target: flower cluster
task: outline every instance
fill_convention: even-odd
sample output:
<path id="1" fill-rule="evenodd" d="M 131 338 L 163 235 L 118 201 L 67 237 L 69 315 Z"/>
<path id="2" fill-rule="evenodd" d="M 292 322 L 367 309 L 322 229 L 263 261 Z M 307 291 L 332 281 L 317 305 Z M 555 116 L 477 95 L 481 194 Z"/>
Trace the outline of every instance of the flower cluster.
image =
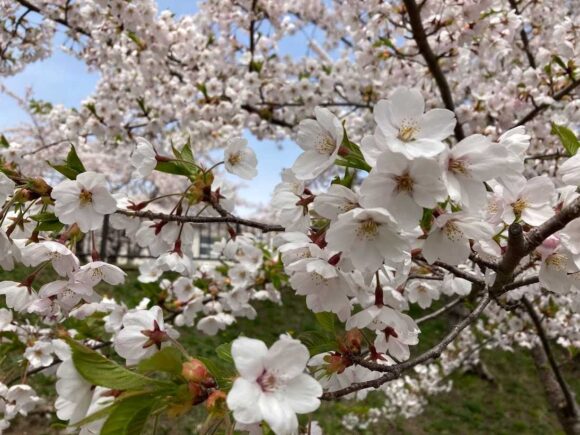
<path id="1" fill-rule="evenodd" d="M 55 377 L 56 402 L 48 405 L 58 418 L 85 433 L 137 433 L 151 416 L 178 417 L 203 404 L 207 418 L 201 431 L 259 431 L 266 426 L 278 435 L 320 432 L 318 425 L 299 416 L 317 411 L 322 399 L 364 399 L 370 390 L 380 390 L 385 402 L 364 416 L 348 414 L 342 422 L 347 429 L 364 429 L 399 416 L 412 417 L 423 411 L 427 396 L 449 390 L 448 376 L 454 371 L 478 365 L 481 348 L 538 348 L 550 340 L 574 354 L 580 346 L 580 179 L 578 79 L 578 10 L 572 2 L 463 1 L 421 2 L 302 1 L 204 1 L 195 15 L 181 17 L 158 9 L 155 1 L 96 0 L 59 2 L 6 0 L 0 4 L 0 75 L 9 76 L 50 55 L 52 40 L 64 30 L 73 42 L 67 49 L 101 77 L 98 87 L 77 109 L 7 93 L 29 112 L 32 123 L 0 135 L 0 268 L 11 273 L 0 281 L 0 432 L 43 401 L 31 386 L 36 372 Z M 259 138 L 294 139 L 303 153 L 284 170 L 262 221 L 237 217 L 235 205 L 244 204 L 223 171 L 249 181 L 257 175 L 257 156 L 242 136 L 250 133 Z M 318 321 L 316 331 L 285 331 L 270 345 L 237 332 L 237 319 L 259 319 L 259 300 L 280 304 L 289 290 L 301 296 Z M 461 318 L 454 328 L 424 353 L 415 350 L 423 323 L 452 311 Z M 136 244 L 138 274 L 121 268 L 107 246 L 111 227 Z M 199 261 L 200 225 L 224 225 L 211 262 Z M 191 355 L 185 338 L 194 331 L 218 337 L 214 356 Z M 280 47 L 290 39 L 319 29 L 303 55 L 281 56 Z M 126 301 L 122 290 L 134 276 L 145 293 Z M 236 331 L 238 337 L 228 343 L 221 338 Z M 223 158 L 206 151 L 224 147 Z"/>

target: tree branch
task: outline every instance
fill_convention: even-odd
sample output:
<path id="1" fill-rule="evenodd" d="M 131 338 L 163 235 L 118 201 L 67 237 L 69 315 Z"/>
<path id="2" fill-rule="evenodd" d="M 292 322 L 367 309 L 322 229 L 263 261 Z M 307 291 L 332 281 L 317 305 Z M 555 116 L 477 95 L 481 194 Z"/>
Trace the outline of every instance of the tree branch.
<path id="1" fill-rule="evenodd" d="M 447 81 L 446 77 L 441 68 L 438 61 L 438 57 L 434 54 L 429 43 L 421 18 L 420 9 L 415 0 L 403 0 L 408 14 L 413 36 L 419 50 L 426 62 L 429 70 L 435 80 L 445 106 L 449 110 L 455 112 L 455 106 L 449 85 Z M 455 128 L 455 134 L 457 141 L 461 140 L 466 137 L 461 124 L 458 119 Z"/>
<path id="2" fill-rule="evenodd" d="M 579 415 L 578 406 L 572 393 L 569 387 L 564 379 L 550 346 L 547 336 L 543 327 L 542 322 L 531 302 L 523 295 L 522 300 L 528 314 L 534 324 L 544 352 L 556 380 L 560 388 L 566 404 L 564 408 L 564 415 L 568 418 L 573 418 L 577 420 Z"/>
<path id="3" fill-rule="evenodd" d="M 68 22 L 67 18 L 61 18 L 45 15 L 42 10 L 37 6 L 26 0 L 16 0 L 16 2 L 26 8 L 47 18 L 68 28 L 76 32 L 90 37 L 92 35 L 85 30 L 81 28 L 73 26 Z"/>
<path id="4" fill-rule="evenodd" d="M 551 106 L 547 103 L 543 103 L 533 109 L 529 112 L 522 118 L 514 124 L 511 128 L 514 128 L 525 124 L 533 119 L 545 110 Z M 557 93 L 553 95 L 554 101 L 559 101 L 566 96 L 572 93 L 580 84 L 580 80 L 576 81 L 573 81 L 567 86 Z"/>
<path id="5" fill-rule="evenodd" d="M 532 68 L 536 69 L 537 65 L 529 44 L 529 39 L 527 34 L 523 26 L 520 31 L 520 35 L 522 42 L 524 51 L 527 57 L 529 63 Z M 517 15 L 522 16 L 521 12 L 518 7 L 516 0 L 509 0 L 510 5 Z"/>
<path id="6" fill-rule="evenodd" d="M 264 233 L 271 232 L 281 232 L 285 231 L 285 228 L 279 225 L 272 225 L 258 222 L 237 217 L 232 215 L 215 217 L 217 216 L 209 216 L 205 217 L 199 216 L 193 216 L 173 215 L 148 211 L 139 211 L 117 210 L 116 213 L 131 217 L 145 218 L 151 220 L 155 220 L 170 221 L 186 223 L 231 223 L 259 229 Z"/>
<path id="7" fill-rule="evenodd" d="M 481 300 L 475 309 L 452 329 L 448 335 L 441 340 L 438 344 L 422 354 L 410 360 L 394 365 L 388 366 L 364 360 L 361 358 L 356 358 L 356 363 L 375 371 L 386 372 L 383 376 L 374 380 L 352 384 L 348 387 L 336 391 L 324 393 L 320 398 L 324 400 L 333 400 L 349 394 L 358 391 L 368 388 L 377 388 L 385 383 L 395 379 L 401 376 L 403 372 L 415 366 L 435 358 L 438 358 L 448 345 L 469 325 L 477 319 L 490 302 L 489 294 L 485 293 Z"/>
<path id="8" fill-rule="evenodd" d="M 418 324 L 419 324 L 437 317 L 442 314 L 443 314 L 448 311 L 464 299 L 459 297 L 435 311 L 419 318 L 414 321 Z"/>

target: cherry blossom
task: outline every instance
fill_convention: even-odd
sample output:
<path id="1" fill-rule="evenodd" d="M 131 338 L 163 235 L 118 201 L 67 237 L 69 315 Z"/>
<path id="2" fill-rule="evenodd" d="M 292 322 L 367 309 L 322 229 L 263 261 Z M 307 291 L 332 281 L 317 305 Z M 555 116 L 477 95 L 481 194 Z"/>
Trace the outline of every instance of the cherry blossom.
<path id="1" fill-rule="evenodd" d="M 420 158 L 409 160 L 402 154 L 386 151 L 378 157 L 376 165 L 368 177 L 363 181 L 361 188 L 362 204 L 366 207 L 385 207 L 402 227 L 412 229 L 418 225 L 423 213 L 423 208 L 432 208 L 447 197 L 447 190 L 441 179 L 441 168 L 436 161 Z"/>
<path id="2" fill-rule="evenodd" d="M 160 307 L 155 306 L 148 310 L 138 310 L 125 314 L 122 321 L 123 327 L 116 336 L 114 344 L 116 352 L 121 356 L 126 359 L 128 365 L 133 365 L 145 358 L 155 353 L 164 346 L 168 345 L 170 340 L 176 338 L 180 335 L 170 327 L 166 328 L 164 323 L 163 312 Z"/>
<path id="3" fill-rule="evenodd" d="M 344 136 L 343 128 L 339 120 L 327 108 L 316 107 L 314 112 L 316 117 L 316 121 L 308 119 L 301 121 L 296 140 L 298 144 L 304 151 L 297 159 L 292 167 L 292 170 L 298 179 L 312 179 L 318 176 L 332 165 L 336 159 Z"/>
<path id="4" fill-rule="evenodd" d="M 384 261 L 394 264 L 405 259 L 406 255 L 407 243 L 400 235 L 397 230 L 396 222 L 386 210 L 381 208 L 371 208 L 367 209 L 355 209 L 341 215 L 328 231 L 326 238 L 328 245 L 328 249 L 343 252 L 343 256 L 351 260 L 355 268 L 368 271 L 372 273 L 376 271 Z"/>
<path id="5" fill-rule="evenodd" d="M 156 153 L 152 145 L 143 137 L 136 138 L 137 145 L 131 157 L 131 164 L 135 167 L 137 172 L 141 177 L 145 177 L 149 176 L 157 165 Z"/>
<path id="6" fill-rule="evenodd" d="M 320 405 L 319 397 L 322 393 L 322 388 L 318 382 L 304 372 L 310 356 L 305 346 L 285 334 L 268 349 L 262 341 L 243 337 L 236 339 L 232 344 L 232 355 L 240 377 L 235 380 L 232 388 L 227 397 L 228 407 L 233 410 L 234 418 L 242 424 L 251 424 L 265 420 L 276 434 L 295 434 L 299 426 L 296 414 L 314 412 Z"/>
<path id="7" fill-rule="evenodd" d="M 253 150 L 247 147 L 247 140 L 242 138 L 232 138 L 229 141 L 224 153 L 225 168 L 229 172 L 245 179 L 251 179 L 255 177 L 257 173 L 256 167 L 257 165 L 257 161 L 256 156 Z"/>
<path id="8" fill-rule="evenodd" d="M 55 200 L 55 213 L 61 222 L 68 224 L 76 223 L 83 232 L 98 229 L 101 224 L 103 216 L 112 213 L 116 210 L 116 202 L 107 189 L 105 175 L 92 172 L 85 172 L 77 176 L 76 180 L 66 180 L 55 186 L 52 192 L 52 196 Z"/>
<path id="9" fill-rule="evenodd" d="M 454 113 L 445 109 L 432 109 L 425 113 L 425 101 L 419 90 L 400 87 L 395 90 L 388 100 L 380 100 L 375 107 L 374 116 L 377 126 L 374 138 L 375 146 L 379 148 L 388 149 L 394 152 L 401 153 L 410 159 L 418 157 L 433 157 L 446 149 L 446 145 L 442 141 L 452 133 L 456 122 Z"/>

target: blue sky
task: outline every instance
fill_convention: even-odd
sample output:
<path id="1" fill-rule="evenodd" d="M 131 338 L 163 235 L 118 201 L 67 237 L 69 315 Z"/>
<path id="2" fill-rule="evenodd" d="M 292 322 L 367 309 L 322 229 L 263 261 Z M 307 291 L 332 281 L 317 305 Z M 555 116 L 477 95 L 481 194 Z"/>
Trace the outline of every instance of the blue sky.
<path id="1" fill-rule="evenodd" d="M 53 55 L 46 60 L 29 65 L 24 71 L 14 76 L 1 80 L 2 84 L 18 95 L 23 95 L 27 88 L 33 88 L 35 98 L 70 107 L 75 107 L 91 93 L 98 80 L 98 73 L 89 71 L 84 64 L 62 51 L 59 47 L 64 41 L 62 35 L 56 38 Z M 258 175 L 254 180 L 241 183 L 236 177 L 228 177 L 242 187 L 240 193 L 246 198 L 256 203 L 267 204 L 274 186 L 278 183 L 281 170 L 290 165 L 300 153 L 299 146 L 287 140 L 282 145 L 269 141 L 259 141 L 249 134 L 245 135 L 258 157 Z M 14 100 L 0 93 L 0 132 L 28 119 L 24 113 Z M 177 15 L 194 13 L 196 9 L 196 0 L 158 0 L 159 10 L 170 9 Z M 307 47 L 306 37 L 301 34 L 284 41 L 279 50 L 285 54 L 303 54 Z"/>

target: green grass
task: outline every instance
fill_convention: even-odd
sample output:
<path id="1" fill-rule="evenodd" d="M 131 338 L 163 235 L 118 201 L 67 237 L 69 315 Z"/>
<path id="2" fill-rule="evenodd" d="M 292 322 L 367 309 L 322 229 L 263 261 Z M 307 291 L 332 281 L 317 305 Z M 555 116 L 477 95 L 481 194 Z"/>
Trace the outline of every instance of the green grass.
<path id="1" fill-rule="evenodd" d="M 553 434 L 562 433 L 557 420 L 549 409 L 528 351 L 518 348 L 514 353 L 495 350 L 482 352 L 482 359 L 495 381 L 491 382 L 471 373 L 455 373 L 451 378 L 454 386 L 452 392 L 429 397 L 425 412 L 416 418 L 385 422 L 358 433 L 365 434 L 511 434 Z M 194 328 L 181 328 L 181 342 L 193 356 L 214 356 L 216 347 L 222 343 L 231 341 L 241 334 L 261 339 L 270 344 L 276 340 L 281 333 L 316 329 L 316 318 L 304 305 L 304 299 L 286 291 L 283 295 L 284 303 L 282 307 L 269 302 L 259 302 L 254 305 L 259 314 L 255 320 L 241 319 L 216 337 L 205 336 Z M 320 422 L 327 434 L 347 433 L 341 425 L 341 417 L 351 412 L 363 413 L 371 407 L 380 407 L 383 402 L 381 393 L 372 393 L 364 402 L 344 401 L 323 404 L 321 409 L 312 417 Z M 130 273 L 128 282 L 118 289 L 102 288 L 109 295 L 136 303 L 144 296 L 154 297 L 153 288 L 141 286 L 136 282 L 134 273 Z M 201 413 L 197 410 L 177 420 L 162 419 L 159 433 L 174 434 L 195 434 Z M 439 318 L 422 325 L 421 343 L 414 352 L 420 352 L 436 342 L 450 328 L 450 319 Z M 569 362 L 565 366 L 564 375 L 576 392 L 580 394 L 580 368 Z M 22 419 L 11 433 L 51 433 L 45 426 L 30 426 L 35 419 Z M 36 376 L 32 383 L 42 392 L 47 392 L 54 381 L 52 377 Z M 0 274 L 0 279 L 22 279 L 27 273 L 19 270 L 8 274 Z M 565 360 L 565 355 L 559 355 L 561 361 Z"/>

